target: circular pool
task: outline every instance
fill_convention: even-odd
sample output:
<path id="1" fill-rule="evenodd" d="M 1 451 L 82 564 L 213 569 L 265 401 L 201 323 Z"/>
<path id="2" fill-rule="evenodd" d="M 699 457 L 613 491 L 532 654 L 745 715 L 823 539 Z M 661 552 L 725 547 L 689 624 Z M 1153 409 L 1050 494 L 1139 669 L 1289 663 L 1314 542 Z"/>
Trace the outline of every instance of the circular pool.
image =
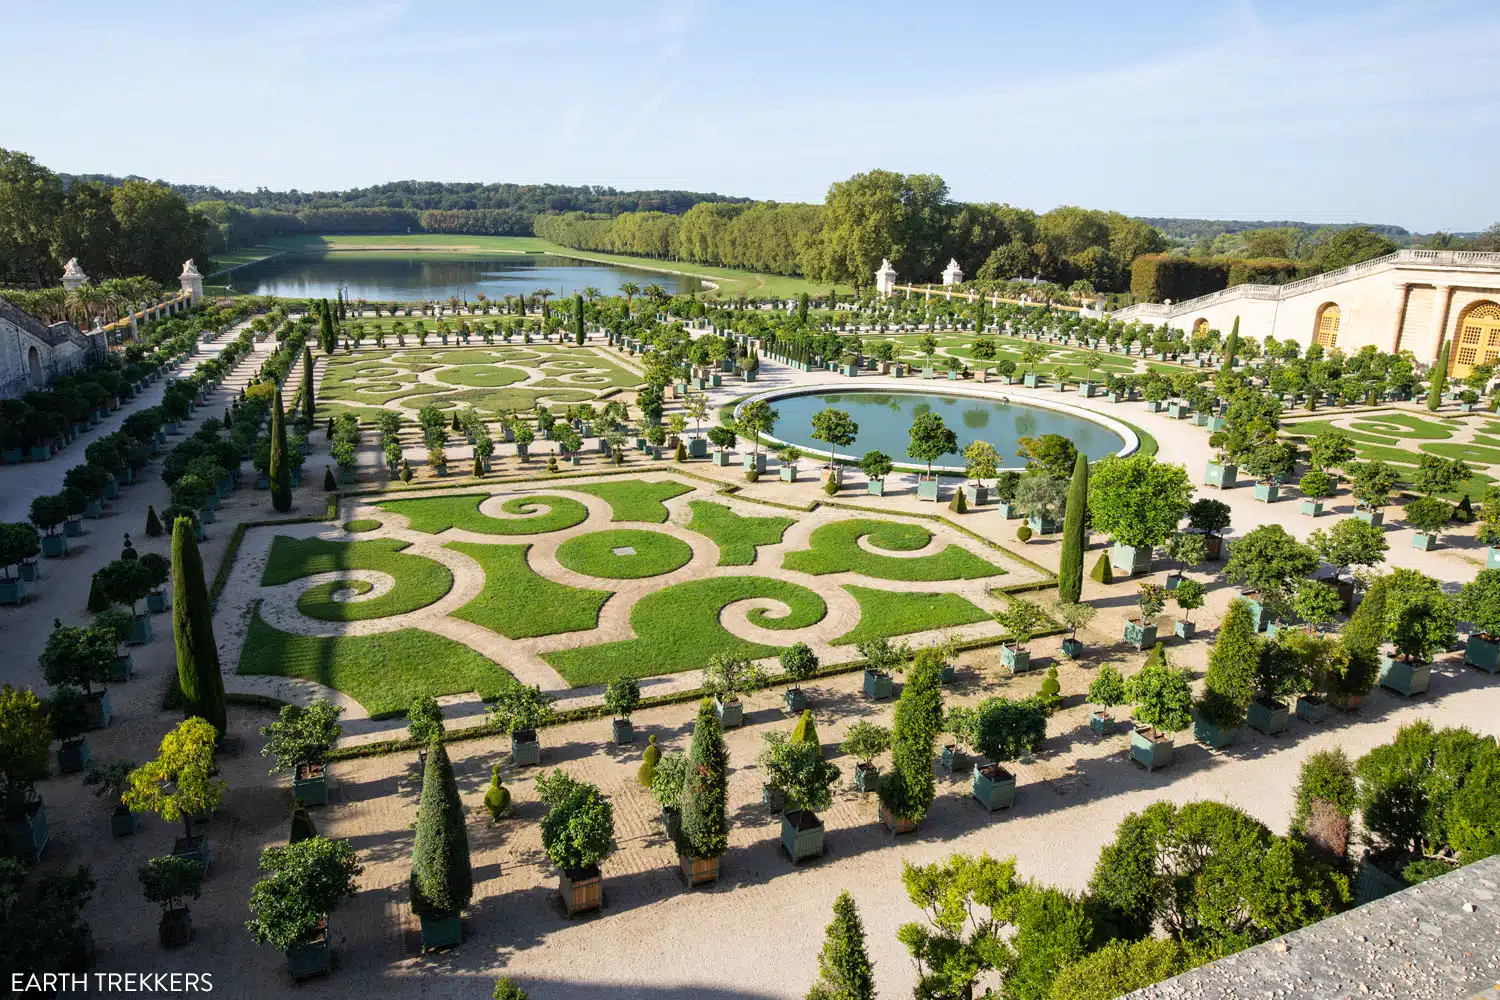
<path id="1" fill-rule="evenodd" d="M 771 391 L 752 398 L 768 400 L 779 415 L 771 436 L 778 442 L 795 444 L 810 456 L 827 455 L 828 446 L 812 438 L 812 416 L 827 407 L 847 411 L 860 428 L 854 442 L 838 450 L 839 457 L 856 460 L 868 451 L 880 450 L 900 465 L 922 467 L 907 456 L 910 428 L 918 414 L 937 413 L 957 436 L 958 452 L 933 464 L 935 468 L 962 469 L 961 451 L 975 440 L 986 440 L 998 450 L 1002 467 L 1021 468 L 1025 462 L 1016 456 L 1019 438 L 1054 433 L 1069 438 L 1091 461 L 1116 453 L 1129 454 L 1139 445 L 1135 434 L 1119 422 L 1060 401 L 1023 399 L 1002 392 L 974 389 L 939 390 L 882 388 L 848 390 L 825 386 Z"/>

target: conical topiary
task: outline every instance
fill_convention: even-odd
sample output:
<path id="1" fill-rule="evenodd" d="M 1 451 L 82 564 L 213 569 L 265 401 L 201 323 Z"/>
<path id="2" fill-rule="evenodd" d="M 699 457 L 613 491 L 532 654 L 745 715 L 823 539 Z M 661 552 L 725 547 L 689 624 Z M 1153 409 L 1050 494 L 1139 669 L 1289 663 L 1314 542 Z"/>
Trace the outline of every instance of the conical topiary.
<path id="1" fill-rule="evenodd" d="M 820 746 L 811 709 L 805 709 L 795 725 L 790 738 L 791 743 L 810 743 Z"/>
<path id="2" fill-rule="evenodd" d="M 96 573 L 92 579 L 87 602 L 87 610 L 93 613 L 98 613 L 106 610 L 112 605 L 104 595 Z"/>
<path id="3" fill-rule="evenodd" d="M 223 418 L 223 426 L 225 430 L 230 430 L 233 426 L 232 414 L 230 409 L 226 409 Z"/>
<path id="4" fill-rule="evenodd" d="M 960 488 L 955 490 L 954 494 L 948 506 L 950 511 L 961 514 L 967 513 L 967 499 L 964 489 Z"/>
<path id="5" fill-rule="evenodd" d="M 697 858 L 717 858 L 727 850 L 728 819 L 727 814 L 727 775 L 728 755 L 713 701 L 705 698 L 700 703 L 689 753 L 688 774 L 681 793 L 681 824 L 678 847 L 681 854 Z"/>
<path id="6" fill-rule="evenodd" d="M 160 519 L 154 509 L 154 505 L 148 505 L 148 512 L 145 530 L 148 537 L 160 537 L 163 533 L 163 528 Z"/>
<path id="7" fill-rule="evenodd" d="M 336 491 L 337 487 L 337 482 L 331 470 L 331 466 L 325 464 L 325 474 L 323 484 L 324 491 L 331 492 Z"/>
<path id="8" fill-rule="evenodd" d="M 678 463 L 685 463 L 687 460 L 687 453 L 685 445 L 681 440 L 679 440 L 674 453 L 674 461 Z"/>
<path id="9" fill-rule="evenodd" d="M 311 817 L 306 808 L 298 806 L 294 812 L 291 823 L 289 843 L 294 844 L 313 837 L 317 835 L 317 831 Z"/>
<path id="10" fill-rule="evenodd" d="M 444 918 L 456 916 L 472 899 L 472 874 L 464 813 L 446 748 L 439 742 L 428 751 L 418 812 L 410 885 L 410 897 L 413 910 L 421 917 Z"/>
<path id="11" fill-rule="evenodd" d="M 872 1000 L 876 995 L 873 965 L 867 951 L 865 933 L 856 905 L 846 890 L 834 902 L 834 920 L 826 927 L 824 944 L 819 958 L 819 979 L 807 996 L 820 1000 Z"/>
<path id="12" fill-rule="evenodd" d="M 1108 551 L 1104 551 L 1090 574 L 1090 579 L 1097 583 L 1106 584 L 1112 584 L 1113 580 L 1112 566 Z"/>
<path id="13" fill-rule="evenodd" d="M 473 460 L 472 472 L 472 476 L 476 478 L 482 477 L 484 473 L 482 459 L 476 455 Z"/>
<path id="14" fill-rule="evenodd" d="M 491 765 L 491 781 L 485 795 L 484 802 L 485 806 L 494 820 L 498 821 L 509 809 L 511 798 L 509 791 L 501 782 L 498 765 Z"/>
<path id="15" fill-rule="evenodd" d="M 653 782 L 657 765 L 661 757 L 661 752 L 656 742 L 656 734 L 651 734 L 648 738 L 648 744 L 642 755 L 642 761 L 637 772 L 637 781 L 642 787 L 650 788 Z"/>

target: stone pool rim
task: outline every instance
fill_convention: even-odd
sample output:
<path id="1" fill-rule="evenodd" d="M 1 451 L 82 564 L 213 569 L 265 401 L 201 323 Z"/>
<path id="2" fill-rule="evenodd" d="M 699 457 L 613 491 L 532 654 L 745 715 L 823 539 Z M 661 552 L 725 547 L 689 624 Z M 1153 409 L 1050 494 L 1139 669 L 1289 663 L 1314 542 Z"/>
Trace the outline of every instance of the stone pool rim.
<path id="1" fill-rule="evenodd" d="M 1123 457 L 1135 453 L 1140 447 L 1139 435 L 1125 423 L 1103 414 L 1071 403 L 1029 395 L 1002 392 L 977 386 L 945 386 L 939 390 L 902 384 L 850 386 L 838 383 L 820 383 L 813 385 L 784 386 L 761 391 L 735 401 L 733 413 L 737 421 L 746 403 L 756 401 L 767 402 L 804 395 L 874 393 L 975 398 L 1061 412 L 1095 423 L 1120 436 L 1123 446 L 1111 454 Z M 763 433 L 761 439 L 774 447 L 794 446 L 804 450 L 804 457 L 820 459 L 829 452 L 818 441 L 807 444 L 789 441 Z M 892 455 L 896 471 L 925 473 L 926 465 L 914 463 L 907 457 Z M 935 473 L 966 475 L 966 466 L 935 463 L 931 466 Z M 835 460 L 856 466 L 861 457 L 835 452 Z M 1023 465 L 999 466 L 998 471 L 1025 471 Z"/>

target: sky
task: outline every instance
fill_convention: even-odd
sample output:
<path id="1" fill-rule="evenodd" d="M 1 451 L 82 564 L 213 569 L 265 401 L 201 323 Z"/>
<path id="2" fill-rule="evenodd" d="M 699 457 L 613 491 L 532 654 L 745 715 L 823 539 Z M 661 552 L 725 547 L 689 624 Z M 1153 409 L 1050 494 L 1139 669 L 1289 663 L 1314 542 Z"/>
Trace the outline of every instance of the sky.
<path id="1" fill-rule="evenodd" d="M 581 184 L 704 191 L 784 201 L 821 201 L 829 183 L 874 168 L 942 175 L 955 198 L 1045 210 L 1065 203 L 1151 216 L 1390 223 L 1421 232 L 1479 230 L 1500 218 L 1495 181 L 1500 127 L 1500 4 L 1492 0 L 1313 0 L 1192 0 L 945 3 L 821 2 L 463 3 L 380 0 L 133 5 L 76 0 L 64 6 L 0 0 L 5 73 L 0 74 L 0 142 L 62 172 L 127 174 L 231 188 L 330 190 L 400 179 Z"/>

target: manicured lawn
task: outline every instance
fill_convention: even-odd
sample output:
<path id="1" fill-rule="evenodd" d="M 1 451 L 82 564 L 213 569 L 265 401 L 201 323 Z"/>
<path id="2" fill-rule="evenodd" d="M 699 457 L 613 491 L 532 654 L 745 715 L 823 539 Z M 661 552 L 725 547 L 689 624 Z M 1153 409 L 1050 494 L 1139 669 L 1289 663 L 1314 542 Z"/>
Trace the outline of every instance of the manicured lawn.
<path id="1" fill-rule="evenodd" d="M 1402 477 L 1402 485 L 1409 488 L 1410 479 L 1420 461 L 1420 453 L 1425 452 L 1450 458 L 1461 458 L 1475 466 L 1500 465 L 1500 450 L 1483 445 L 1428 440 L 1418 445 L 1418 450 L 1410 450 L 1400 447 L 1401 442 L 1395 438 L 1339 428 L 1354 441 L 1358 461 L 1382 461 L 1393 464 Z M 1472 476 L 1451 493 L 1439 494 L 1446 499 L 1457 501 L 1466 493 L 1472 498 L 1482 497 L 1486 489 L 1494 480 L 1490 475 L 1476 470 Z M 1314 436 L 1336 426 L 1329 420 L 1313 419 L 1282 426 L 1288 436 L 1309 440 Z M 1392 425 L 1391 433 L 1409 434 L 1411 429 L 1404 424 Z M 1385 421 L 1389 416 L 1408 417 L 1404 414 L 1382 414 L 1376 421 Z"/>
<path id="2" fill-rule="evenodd" d="M 239 674 L 284 676 L 319 682 L 353 697 L 375 718 L 402 716 L 413 700 L 424 693 L 436 696 L 474 692 L 489 700 L 516 683 L 513 677 L 498 665 L 461 643 L 415 628 L 364 636 L 308 637 L 285 633 L 264 622 L 257 611 L 252 618 L 238 667 Z"/>
<path id="3" fill-rule="evenodd" d="M 1453 428 L 1434 423 L 1410 414 L 1392 411 L 1351 421 L 1350 426 L 1357 430 L 1403 439 L 1444 440 L 1452 436 Z"/>
<path id="4" fill-rule="evenodd" d="M 514 497 L 504 502 L 500 508 L 506 513 L 529 516 L 512 519 L 491 518 L 479 512 L 479 506 L 491 494 L 461 494 L 456 495 L 385 501 L 378 504 L 381 509 L 407 517 L 412 530 L 435 534 L 454 527 L 481 533 L 499 535 L 522 535 L 546 533 L 577 525 L 587 519 L 587 507 L 571 498 L 545 495 L 533 495 Z"/>
<path id="5" fill-rule="evenodd" d="M 665 523 L 670 515 L 663 501 L 692 491 L 692 487 L 675 481 L 650 482 L 642 480 L 619 481 L 572 486 L 566 487 L 574 491 L 590 494 L 606 501 L 612 509 L 612 522 L 635 521 L 653 523 Z"/>
<path id="6" fill-rule="evenodd" d="M 900 593 L 847 585 L 845 589 L 859 602 L 862 617 L 856 627 L 833 641 L 833 645 L 845 645 L 928 630 L 954 627 L 989 620 L 992 616 L 963 597 L 954 594 Z"/>
<path id="7" fill-rule="evenodd" d="M 613 592 L 575 588 L 545 579 L 534 571 L 526 559 L 531 544 L 497 545 L 449 541 L 445 547 L 473 558 L 484 570 L 485 584 L 480 594 L 452 614 L 512 639 L 521 639 L 597 628 L 600 609 Z"/>
<path id="8" fill-rule="evenodd" d="M 490 388 L 495 387 L 502 387 L 527 380 L 527 373 L 518 369 L 490 364 L 462 365 L 441 369 L 435 375 L 440 382 L 453 385 Z"/>
<path id="9" fill-rule="evenodd" d="M 758 546 L 779 544 L 785 532 L 796 520 L 789 517 L 751 517 L 739 515 L 725 505 L 704 501 L 690 501 L 689 506 L 693 516 L 687 528 L 709 537 L 718 546 L 720 553 L 718 565 L 723 566 L 749 565 L 754 563 Z"/>
<path id="10" fill-rule="evenodd" d="M 817 575 L 844 572 L 852 572 L 881 579 L 907 581 L 931 581 L 971 579 L 1000 575 L 1006 571 L 956 545 L 950 545 L 935 554 L 917 557 L 879 556 L 860 547 L 857 540 L 864 535 L 872 546 L 893 551 L 913 551 L 925 547 L 933 537 L 930 531 L 918 525 L 859 518 L 823 525 L 811 534 L 809 550 L 786 553 L 782 568 Z"/>
<path id="11" fill-rule="evenodd" d="M 670 573 L 688 563 L 692 557 L 692 548 L 680 539 L 658 532 L 638 530 L 610 530 L 591 533 L 570 538 L 559 546 L 556 553 L 558 561 L 567 568 L 581 574 L 608 579 L 638 579 Z"/>
<path id="12" fill-rule="evenodd" d="M 312 587 L 300 596 L 296 605 L 303 614 L 324 621 L 357 621 L 406 613 L 430 605 L 443 597 L 452 587 L 454 578 L 446 566 L 434 560 L 401 552 L 411 544 L 394 538 L 352 542 L 329 541 L 317 538 L 297 539 L 286 536 L 275 537 L 261 581 L 262 586 L 276 586 L 314 574 L 353 569 L 372 570 L 390 575 L 395 581 L 392 590 L 373 600 L 348 603 L 332 601 L 331 594 L 348 586 L 335 582 Z"/>
<path id="13" fill-rule="evenodd" d="M 373 519 L 355 519 L 347 522 L 344 525 L 345 530 L 354 533 L 366 532 L 376 530 L 381 526 L 381 522 Z"/>
<path id="14" fill-rule="evenodd" d="M 728 604 L 754 597 L 779 599 L 793 610 L 787 617 L 770 617 L 758 610 L 748 615 L 753 624 L 770 629 L 798 629 L 817 623 L 827 614 L 824 599 L 804 587 L 772 579 L 750 576 L 733 576 L 694 581 L 667 587 L 638 601 L 631 614 L 631 625 L 638 638 L 575 649 L 553 651 L 542 656 L 574 686 L 602 684 L 617 676 L 644 677 L 702 667 L 715 652 L 753 659 L 779 654 L 780 648 L 745 641 L 729 633 L 719 622 L 720 611 Z"/>

